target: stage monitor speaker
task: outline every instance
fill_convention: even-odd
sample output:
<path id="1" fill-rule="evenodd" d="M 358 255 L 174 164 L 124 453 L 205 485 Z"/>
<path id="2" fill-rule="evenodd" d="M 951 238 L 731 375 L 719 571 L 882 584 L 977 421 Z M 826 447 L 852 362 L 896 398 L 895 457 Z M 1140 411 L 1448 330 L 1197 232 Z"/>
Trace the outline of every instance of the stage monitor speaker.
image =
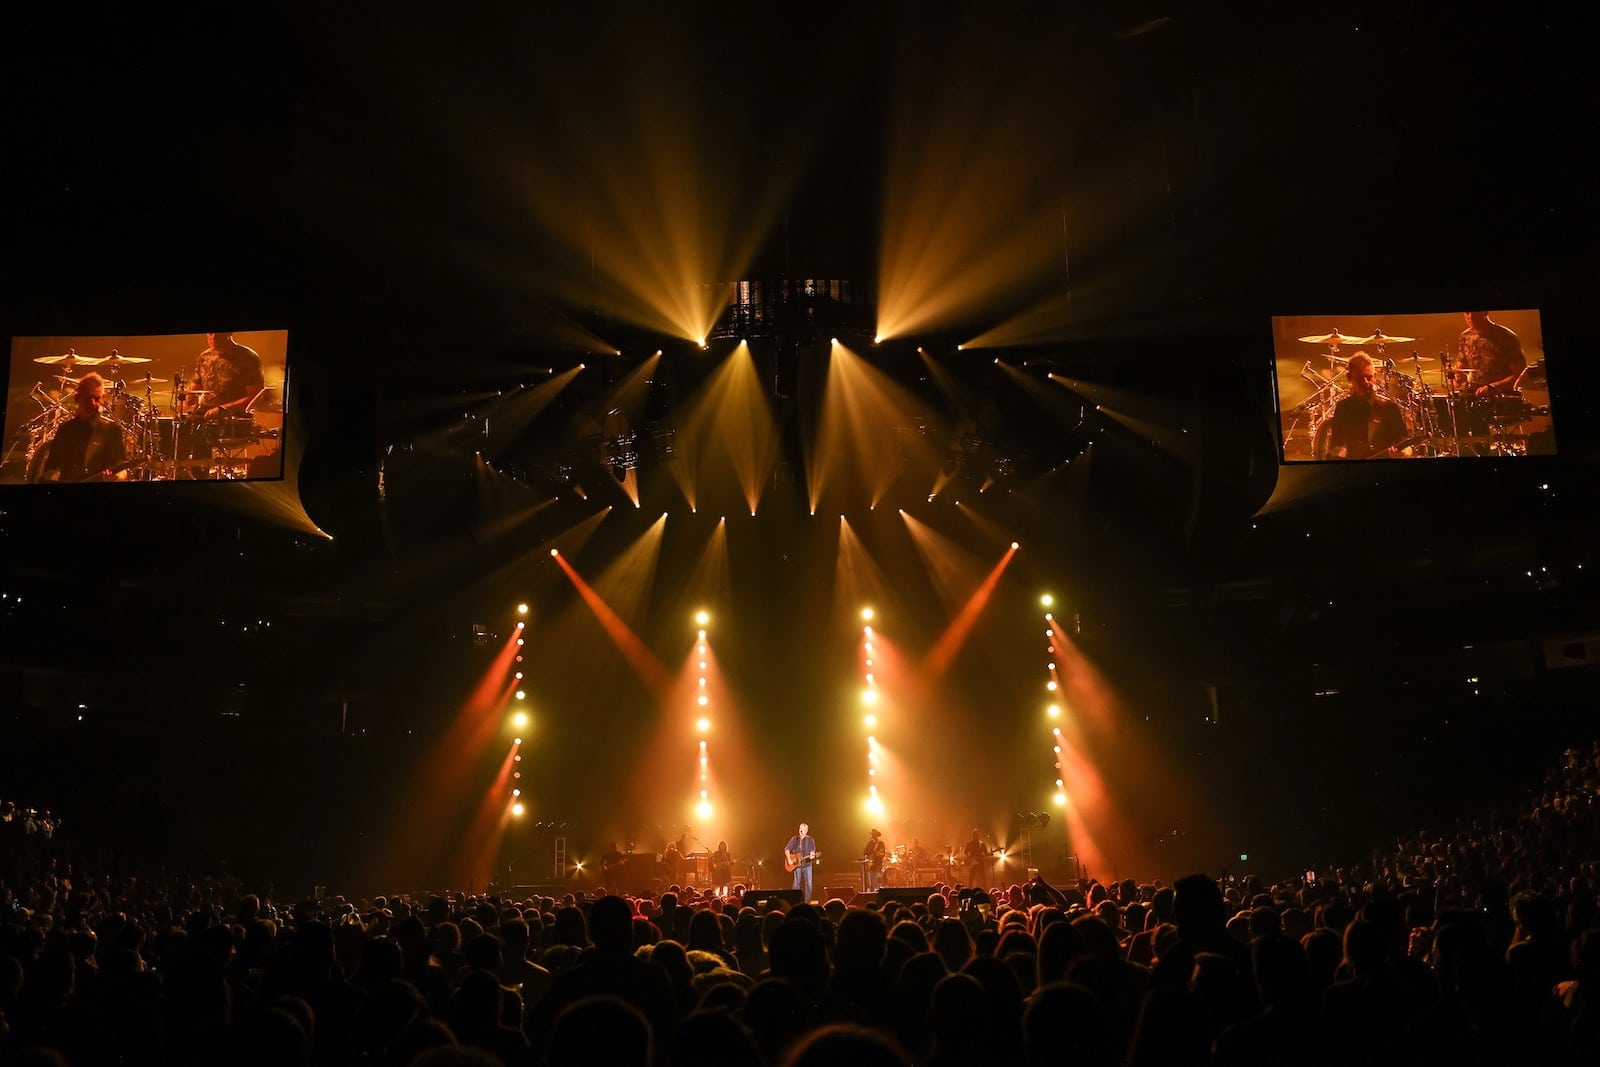
<path id="1" fill-rule="evenodd" d="M 921 887 L 883 887 L 878 890 L 876 899 L 880 905 L 884 905 L 892 901 L 904 904 L 919 903 L 925 903 L 929 897 L 937 891 L 932 885 Z"/>
<path id="2" fill-rule="evenodd" d="M 789 909 L 804 902 L 803 892 L 795 889 L 749 889 L 742 896 L 742 906 L 759 907 L 770 904 L 775 901 L 782 901 Z"/>
<path id="3" fill-rule="evenodd" d="M 818 899 L 825 902 L 833 898 L 839 898 L 848 906 L 859 891 L 852 885 L 823 886 Z"/>

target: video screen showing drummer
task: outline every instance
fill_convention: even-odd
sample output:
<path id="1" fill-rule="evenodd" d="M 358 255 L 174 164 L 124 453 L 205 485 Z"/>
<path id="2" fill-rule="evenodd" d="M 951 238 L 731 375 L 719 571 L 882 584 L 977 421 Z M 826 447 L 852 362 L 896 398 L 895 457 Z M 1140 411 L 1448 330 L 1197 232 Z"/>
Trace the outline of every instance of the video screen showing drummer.
<path id="1" fill-rule="evenodd" d="M 1555 438 L 1538 309 L 1391 315 L 1307 315 L 1274 317 L 1275 372 L 1282 462 L 1289 463 L 1364 460 L 1528 456 L 1555 453 Z"/>
<path id="2" fill-rule="evenodd" d="M 288 331 L 218 332 L 199 334 L 16 337 L 12 340 L 3 446 L 0 450 L 0 484 L 95 480 L 129 482 L 197 480 L 218 481 L 281 478 Z M 121 453 L 119 460 L 91 476 L 73 477 L 75 464 L 47 463 L 52 442 L 75 420 L 85 426 L 80 387 L 92 374 L 99 383 L 98 432 L 97 456 Z M 105 437 L 112 430 L 121 439 L 118 449 Z"/>

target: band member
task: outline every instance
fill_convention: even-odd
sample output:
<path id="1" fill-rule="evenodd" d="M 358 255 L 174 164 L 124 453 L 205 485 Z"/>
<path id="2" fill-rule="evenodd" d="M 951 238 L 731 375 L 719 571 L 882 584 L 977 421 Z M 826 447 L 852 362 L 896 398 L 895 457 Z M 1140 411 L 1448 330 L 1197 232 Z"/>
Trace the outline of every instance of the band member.
<path id="1" fill-rule="evenodd" d="M 618 848 L 618 843 L 614 840 L 609 842 L 606 851 L 602 854 L 600 862 L 601 883 L 607 888 L 614 890 L 618 888 L 617 882 L 620 877 L 624 858 L 623 854 Z"/>
<path id="2" fill-rule="evenodd" d="M 865 892 L 876 892 L 880 886 L 888 847 L 882 839 L 880 831 L 874 828 L 870 832 L 863 850 L 863 857 L 865 877 Z"/>
<path id="3" fill-rule="evenodd" d="M 69 482 L 110 478 L 126 456 L 121 430 L 117 424 L 101 417 L 104 401 L 104 380 L 96 373 L 91 372 L 80 378 L 76 386 L 76 414 L 60 426 L 47 446 L 37 480 Z"/>
<path id="4" fill-rule="evenodd" d="M 717 848 L 710 857 L 710 865 L 711 879 L 714 890 L 718 895 L 727 895 L 730 886 L 732 861 L 727 842 L 723 840 L 718 842 Z"/>
<path id="5" fill-rule="evenodd" d="M 789 839 L 784 848 L 785 854 L 786 866 L 793 871 L 793 889 L 802 890 L 804 901 L 812 900 L 812 868 L 817 852 L 815 839 L 810 836 L 808 823 L 801 823 L 796 834 Z"/>
<path id="6" fill-rule="evenodd" d="M 676 842 L 669 842 L 662 856 L 662 862 L 666 868 L 669 878 L 673 884 L 679 885 L 683 883 L 686 866 L 684 857 Z"/>
<path id="7" fill-rule="evenodd" d="M 988 879 L 991 851 L 982 839 L 980 829 L 974 828 L 968 841 L 963 848 L 963 856 L 967 871 L 967 883 L 969 887 L 983 887 Z"/>
<path id="8" fill-rule="evenodd" d="M 189 411 L 201 413 L 206 420 L 230 417 L 245 417 L 250 404 L 263 389 L 264 383 L 261 358 L 253 349 L 236 343 L 231 332 L 206 333 L 208 347 L 198 358 L 192 387 L 197 393 L 190 397 Z"/>
<path id="9" fill-rule="evenodd" d="M 1351 394 L 1339 401 L 1329 422 L 1325 459 L 1366 459 L 1379 455 L 1404 441 L 1407 435 L 1405 420 L 1398 404 L 1376 393 L 1374 362 L 1368 353 L 1358 351 L 1350 357 L 1346 369 Z"/>
<path id="10" fill-rule="evenodd" d="M 1478 397 L 1511 391 L 1527 363 L 1520 341 L 1511 330 L 1491 320 L 1486 312 L 1470 311 L 1463 314 L 1468 326 L 1458 337 L 1456 344 L 1457 367 L 1461 370 L 1473 370 L 1477 372 L 1465 385 Z"/>

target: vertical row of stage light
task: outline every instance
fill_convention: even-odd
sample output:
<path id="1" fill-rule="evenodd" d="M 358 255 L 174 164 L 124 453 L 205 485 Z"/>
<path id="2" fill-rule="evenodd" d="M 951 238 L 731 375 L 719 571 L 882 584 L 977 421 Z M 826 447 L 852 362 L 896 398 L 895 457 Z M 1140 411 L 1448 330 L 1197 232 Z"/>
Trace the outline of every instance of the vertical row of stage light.
<path id="1" fill-rule="evenodd" d="M 708 740 L 712 724 L 709 708 L 707 627 L 710 621 L 709 614 L 702 609 L 695 616 L 698 631 L 696 648 L 698 672 L 696 695 L 697 708 L 696 731 L 698 736 L 697 795 L 693 810 L 701 821 L 710 820 L 714 810 L 710 795 L 709 758 Z"/>
<path id="2" fill-rule="evenodd" d="M 522 756 L 523 732 L 529 723 L 529 717 L 525 707 L 526 691 L 522 688 L 523 672 L 518 668 L 514 673 L 514 681 L 516 685 L 511 723 L 513 734 L 511 757 L 512 767 L 512 777 L 509 804 L 509 811 L 512 816 L 521 817 L 526 810 L 522 798 Z M 525 617 L 516 623 L 517 634 L 516 645 L 519 650 L 515 657 L 515 662 L 520 665 L 524 660 L 520 650 L 525 644 L 526 616 L 529 610 L 528 604 L 524 603 L 517 606 L 518 615 Z"/>
<path id="3" fill-rule="evenodd" d="M 867 813 L 876 816 L 882 816 L 885 809 L 878 789 L 877 776 L 880 761 L 876 732 L 878 721 L 879 696 L 874 667 L 874 635 L 871 623 L 874 617 L 874 609 L 867 607 L 860 612 L 863 623 L 862 640 L 862 667 L 863 677 L 861 695 L 863 707 L 863 726 L 866 733 L 868 786 L 865 806 Z"/>
<path id="4" fill-rule="evenodd" d="M 1046 685 L 1049 701 L 1046 710 L 1046 717 L 1051 730 L 1053 762 L 1055 773 L 1053 802 L 1058 806 L 1064 806 L 1066 802 L 1065 769 L 1066 763 L 1063 753 L 1063 736 L 1060 724 L 1063 699 L 1057 668 L 1057 650 L 1052 610 L 1053 598 L 1049 593 L 1041 596 L 1041 604 L 1044 609 L 1045 635 L 1047 639 L 1048 672 L 1049 676 Z"/>

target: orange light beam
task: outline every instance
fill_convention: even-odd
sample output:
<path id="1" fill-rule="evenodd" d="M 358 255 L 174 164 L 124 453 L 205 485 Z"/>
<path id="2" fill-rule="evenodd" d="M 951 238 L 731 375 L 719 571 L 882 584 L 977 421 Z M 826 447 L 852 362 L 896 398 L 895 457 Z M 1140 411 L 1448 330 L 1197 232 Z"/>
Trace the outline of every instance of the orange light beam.
<path id="1" fill-rule="evenodd" d="M 517 643 L 526 633 L 525 627 L 513 626 L 511 635 L 461 709 L 460 716 L 464 718 L 477 716 L 495 707 L 502 706 L 507 694 L 503 694 L 504 684 L 510 677 L 519 647 Z"/>
<path id="2" fill-rule="evenodd" d="M 1059 620 L 1053 619 L 1048 623 L 1051 634 L 1050 641 L 1057 663 L 1058 690 L 1057 695 L 1077 713 L 1088 717 L 1091 725 L 1100 730 L 1109 729 L 1113 723 L 1113 706 L 1116 700 L 1111 685 L 1083 653 L 1062 627 Z"/>
<path id="3" fill-rule="evenodd" d="M 502 716 L 498 713 L 505 708 L 518 684 L 518 679 L 509 678 L 491 701 L 482 706 L 465 705 L 437 748 L 438 758 L 435 764 L 435 774 L 420 790 L 432 800 L 444 803 L 450 795 L 460 793 L 472 763 L 502 723 Z"/>
<path id="4" fill-rule="evenodd" d="M 930 677 L 937 678 L 943 675 L 966 640 L 988 602 L 1003 573 L 1018 549 L 1012 544 L 957 614 L 924 658 L 922 668 Z"/>
<path id="5" fill-rule="evenodd" d="M 511 745 L 507 752 L 493 782 L 483 797 L 458 850 L 455 866 L 458 875 L 464 878 L 475 878 L 478 873 L 492 868 L 500 832 L 504 825 L 511 801 L 509 794 L 509 784 L 519 746 Z"/>
<path id="6" fill-rule="evenodd" d="M 635 673 L 658 700 L 672 687 L 673 678 L 658 658 L 654 656 L 632 630 L 590 585 L 583 580 L 563 555 L 552 556 L 563 570 Z"/>
<path id="7" fill-rule="evenodd" d="M 447 832 L 446 821 L 454 818 L 476 761 L 495 732 L 504 722 L 503 712 L 520 682 L 513 674 L 506 674 L 517 650 L 516 639 L 524 631 L 516 630 L 508 644 L 512 657 L 499 655 L 474 692 L 462 706 L 434 750 L 436 757 L 430 764 L 432 773 L 421 779 L 417 788 L 418 810 L 427 826 L 426 832 L 415 821 L 405 824 L 403 839 L 397 836 L 393 847 L 397 849 L 415 845 L 418 838 L 430 833 L 441 835 Z"/>

